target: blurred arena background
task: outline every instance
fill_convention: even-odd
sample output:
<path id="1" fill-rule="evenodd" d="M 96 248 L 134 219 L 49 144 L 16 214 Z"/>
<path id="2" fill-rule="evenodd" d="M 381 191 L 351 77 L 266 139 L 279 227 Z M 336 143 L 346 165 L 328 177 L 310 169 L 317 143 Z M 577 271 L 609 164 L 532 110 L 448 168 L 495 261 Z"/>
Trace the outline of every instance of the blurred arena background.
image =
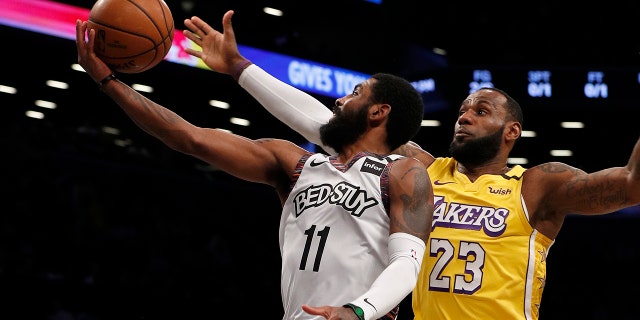
<path id="1" fill-rule="evenodd" d="M 5 205 L 0 218 L 0 318 L 65 320 L 198 318 L 203 319 L 240 318 L 279 319 L 281 312 L 278 239 L 279 201 L 270 188 L 237 180 L 203 163 L 170 150 L 137 128 L 110 99 L 103 95 L 85 73 L 71 69 L 77 58 L 74 40 L 37 30 L 27 30 L 0 20 L 4 71 L 0 73 L 0 104 L 2 108 L 2 192 Z M 549 161 L 561 161 L 588 171 L 625 165 L 639 133 L 636 117 L 640 103 L 640 39 L 636 25 L 640 17 L 639 2 L 611 0 L 600 4 L 569 4 L 556 1 L 508 2 L 327 0 L 323 2 L 168 0 L 178 30 L 184 29 L 183 20 L 196 14 L 218 29 L 225 11 L 235 9 L 234 23 L 238 44 L 366 74 L 382 71 L 396 73 L 415 81 L 430 79 L 437 85 L 426 95 L 425 118 L 430 125 L 423 128 L 415 140 L 436 156 L 446 156 L 458 105 L 474 85 L 487 82 L 506 90 L 522 103 L 525 114 L 524 128 L 535 134 L 520 141 L 512 155 L 527 167 Z M 640 284 L 632 269 L 640 254 L 637 243 L 640 209 L 633 208 L 607 216 L 583 218 L 569 216 L 548 257 L 548 273 L 540 319 L 637 319 L 633 289 Z M 120 74 L 121 80 L 154 89 L 146 95 L 200 126 L 224 128 L 251 138 L 271 137 L 288 139 L 311 148 L 307 141 L 269 115 L 228 76 L 165 60 L 144 74 Z M 0 8 L 22 6 L 27 14 L 35 0 L 0 0 Z M 89 0 L 65 0 L 57 3 L 87 11 L 96 2 Z M 398 319 L 412 319 L 410 300 L 406 299 Z M 336 98 L 315 92 L 311 93 L 330 106 Z M 228 110 L 210 106 L 211 99 L 229 103 Z M 264 7 L 281 10 L 282 16 L 266 15 Z M 247 125 L 230 122 L 230 118 L 246 120 Z M 66 18 L 71 25 L 77 19 L 71 14 Z M 551 74 L 551 81 L 536 81 Z M 586 88 L 600 88 L 588 94 Z"/>

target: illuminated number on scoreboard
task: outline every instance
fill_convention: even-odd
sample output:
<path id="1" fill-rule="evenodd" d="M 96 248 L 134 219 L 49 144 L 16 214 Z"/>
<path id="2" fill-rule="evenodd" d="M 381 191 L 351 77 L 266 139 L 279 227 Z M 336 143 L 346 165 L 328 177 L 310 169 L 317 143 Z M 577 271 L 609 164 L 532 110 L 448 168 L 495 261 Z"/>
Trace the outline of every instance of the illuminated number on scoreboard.
<path id="1" fill-rule="evenodd" d="M 492 76 L 491 71 L 487 70 L 473 70 L 473 81 L 468 84 L 470 89 L 469 94 L 483 87 L 494 87 L 492 80 Z"/>
<path id="2" fill-rule="evenodd" d="M 528 71 L 528 79 L 529 83 L 527 89 L 529 96 L 537 98 L 540 97 L 551 97 L 552 93 L 552 86 L 550 82 L 551 75 L 551 71 Z"/>
<path id="3" fill-rule="evenodd" d="M 597 71 L 592 71 L 587 73 L 587 77 L 588 81 L 584 87 L 584 93 L 587 98 L 608 98 L 608 85 L 604 81 L 604 73 Z"/>

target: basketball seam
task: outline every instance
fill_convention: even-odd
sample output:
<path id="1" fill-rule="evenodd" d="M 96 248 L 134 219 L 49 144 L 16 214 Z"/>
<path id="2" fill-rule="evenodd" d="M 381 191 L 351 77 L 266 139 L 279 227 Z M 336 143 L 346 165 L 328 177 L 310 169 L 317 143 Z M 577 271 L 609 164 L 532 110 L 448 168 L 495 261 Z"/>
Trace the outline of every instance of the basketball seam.
<path id="1" fill-rule="evenodd" d="M 137 72 L 142 72 L 157 64 L 153 62 L 160 57 L 164 58 L 171 49 L 175 31 L 175 25 L 171 14 L 171 21 L 167 21 L 170 15 L 171 11 L 163 0 L 158 0 L 154 1 L 159 7 L 160 12 L 163 22 L 157 21 L 158 17 L 150 14 L 149 6 L 143 6 L 133 0 L 125 0 L 139 10 L 149 21 L 153 27 L 157 33 L 161 37 L 159 42 L 154 41 L 155 37 L 152 35 L 134 32 L 116 26 L 108 23 L 104 23 L 90 15 L 88 20 L 97 25 L 101 25 L 108 28 L 136 36 L 141 39 L 145 39 L 151 43 L 152 47 L 135 55 L 114 57 L 112 58 L 123 59 L 132 58 L 153 52 L 152 58 L 145 64 L 140 67 Z M 162 45 L 162 54 L 159 52 Z M 171 42 L 167 46 L 167 40 Z M 162 30 L 167 31 L 166 35 Z"/>
<path id="2" fill-rule="evenodd" d="M 141 6 L 133 0 L 126 0 L 131 3 L 135 6 L 151 21 L 159 35 L 161 36 L 162 40 L 162 44 L 164 47 L 164 43 L 167 38 L 172 38 L 173 32 L 173 27 L 171 30 L 167 30 L 167 36 L 163 36 L 163 33 L 160 27 L 143 6 Z M 165 24 L 165 29 L 168 29 L 166 24 L 167 22 L 167 17 L 166 13 L 164 9 L 165 9 L 161 2 L 164 2 L 161 0 L 157 0 L 156 2 L 160 8 L 161 12 L 162 12 L 163 20 Z M 158 43 L 154 48 L 161 46 Z"/>
<path id="3" fill-rule="evenodd" d="M 159 53 L 158 50 L 161 44 L 163 47 L 163 53 L 162 57 L 164 58 L 168 52 L 165 43 L 168 38 L 172 40 L 173 34 L 173 28 L 167 32 L 167 37 L 163 36 L 163 32 L 162 32 L 160 27 L 144 7 L 140 6 L 139 4 L 132 0 L 126 0 L 138 8 L 151 22 L 155 28 L 157 32 L 161 35 L 162 43 L 154 44 L 153 48 L 143 53 L 150 52 L 151 50 L 155 50 L 153 59 L 151 59 L 149 63 L 141 69 L 146 70 L 151 63 L 157 58 Z M 159 6 L 163 16 L 163 20 L 165 24 L 165 29 L 168 29 L 166 25 L 167 21 L 167 17 L 164 6 L 162 5 L 161 0 L 157 0 L 156 3 Z"/>

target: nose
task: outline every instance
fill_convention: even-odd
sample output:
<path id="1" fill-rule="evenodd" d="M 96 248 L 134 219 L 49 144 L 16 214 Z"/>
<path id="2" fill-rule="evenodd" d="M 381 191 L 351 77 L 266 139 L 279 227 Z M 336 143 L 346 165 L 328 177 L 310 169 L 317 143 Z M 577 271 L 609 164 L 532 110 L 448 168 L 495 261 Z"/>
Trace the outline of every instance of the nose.
<path id="1" fill-rule="evenodd" d="M 466 111 L 462 113 L 461 113 L 458 118 L 458 123 L 463 124 L 467 124 L 471 122 L 471 118 L 472 116 L 470 113 L 470 111 Z"/>
<path id="2" fill-rule="evenodd" d="M 339 98 L 335 100 L 335 106 L 338 107 L 342 105 L 343 104 L 342 102 L 342 98 Z"/>

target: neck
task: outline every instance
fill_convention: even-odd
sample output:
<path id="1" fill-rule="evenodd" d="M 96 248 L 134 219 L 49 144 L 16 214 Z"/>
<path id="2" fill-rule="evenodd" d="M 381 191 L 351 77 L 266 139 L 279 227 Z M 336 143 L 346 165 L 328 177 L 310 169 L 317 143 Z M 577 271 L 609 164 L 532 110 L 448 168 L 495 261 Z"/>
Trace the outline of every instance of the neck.
<path id="1" fill-rule="evenodd" d="M 486 174 L 494 175 L 498 175 L 506 173 L 510 170 L 505 161 L 494 161 L 496 160 L 477 165 L 473 165 L 465 164 L 458 162 L 457 171 L 467 176 L 471 181 L 475 181 L 479 177 Z"/>
<path id="2" fill-rule="evenodd" d="M 345 163 L 352 159 L 355 155 L 361 152 L 366 152 L 384 155 L 388 154 L 392 151 L 385 145 L 378 142 L 373 143 L 369 143 L 365 140 L 361 139 L 361 140 L 351 145 L 347 146 L 338 154 L 338 158 L 341 162 Z"/>

